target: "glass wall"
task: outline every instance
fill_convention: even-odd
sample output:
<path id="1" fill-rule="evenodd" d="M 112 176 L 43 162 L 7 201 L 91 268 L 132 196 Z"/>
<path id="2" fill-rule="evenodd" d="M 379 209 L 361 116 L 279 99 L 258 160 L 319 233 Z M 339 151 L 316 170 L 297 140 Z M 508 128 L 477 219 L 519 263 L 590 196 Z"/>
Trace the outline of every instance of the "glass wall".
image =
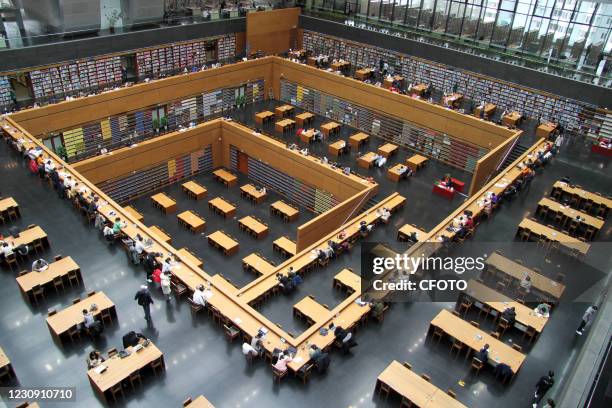
<path id="1" fill-rule="evenodd" d="M 343 12 L 358 19 L 372 23 L 381 22 L 435 37 L 484 49 L 488 48 L 502 53 L 601 76 L 609 78 L 612 74 L 612 39 L 610 34 L 612 25 L 612 4 L 590 1 L 568 0 L 354 0 L 354 6 L 344 8 Z M 339 10 L 338 1 L 325 0 L 311 2 L 313 10 Z"/>

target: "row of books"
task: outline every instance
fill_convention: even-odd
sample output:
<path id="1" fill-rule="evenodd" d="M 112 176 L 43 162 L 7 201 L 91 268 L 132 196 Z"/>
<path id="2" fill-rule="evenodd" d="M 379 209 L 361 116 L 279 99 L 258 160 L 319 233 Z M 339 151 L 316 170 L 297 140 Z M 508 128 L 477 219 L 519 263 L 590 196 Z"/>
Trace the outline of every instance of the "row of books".
<path id="1" fill-rule="evenodd" d="M 314 53 L 327 55 L 331 58 L 342 58 L 348 60 L 357 67 L 372 66 L 378 67 L 381 60 L 387 62 L 392 69 L 406 78 L 408 83 L 430 83 L 438 90 L 448 92 L 455 90 L 476 103 L 484 100 L 495 104 L 502 110 L 518 110 L 528 117 L 560 123 L 568 130 L 580 131 L 586 125 L 584 121 L 585 113 L 596 110 L 594 106 L 567 98 L 546 94 L 489 78 L 466 71 L 377 47 L 356 43 L 339 38 L 305 30 L 304 35 L 304 48 Z"/>
<path id="2" fill-rule="evenodd" d="M 105 57 L 80 60 L 70 63 L 32 71 L 29 73 L 30 77 L 33 94 L 35 99 L 56 95 L 71 95 L 77 92 L 82 91 L 95 90 L 116 84 L 122 82 L 121 61 L 121 56 L 113 56 L 109 57 Z"/>
<path id="3" fill-rule="evenodd" d="M 13 104 L 12 90 L 10 82 L 6 76 L 0 76 L 0 110 L 3 111 L 9 109 Z"/>

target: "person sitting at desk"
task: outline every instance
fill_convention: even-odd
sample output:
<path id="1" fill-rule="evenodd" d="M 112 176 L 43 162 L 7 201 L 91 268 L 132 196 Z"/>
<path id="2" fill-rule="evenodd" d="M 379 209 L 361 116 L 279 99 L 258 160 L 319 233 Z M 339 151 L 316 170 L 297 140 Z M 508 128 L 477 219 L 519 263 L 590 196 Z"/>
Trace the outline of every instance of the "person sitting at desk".
<path id="1" fill-rule="evenodd" d="M 261 186 L 263 187 L 256 188 L 256 191 L 263 195 L 266 195 L 267 193 L 266 187 L 265 186 Z"/>
<path id="2" fill-rule="evenodd" d="M 123 348 L 133 347 L 140 343 L 142 341 L 147 340 L 146 335 L 145 337 L 142 333 L 138 333 L 134 331 L 130 331 L 123 336 L 122 339 Z"/>
<path id="3" fill-rule="evenodd" d="M 410 176 L 412 175 L 412 170 L 406 166 L 402 165 L 398 168 L 399 179 L 411 177 Z"/>
<path id="4" fill-rule="evenodd" d="M 111 242 L 115 240 L 115 233 L 114 231 L 109 224 L 105 224 L 104 228 L 103 229 L 103 235 L 107 241 L 107 242 Z"/>
<path id="5" fill-rule="evenodd" d="M 289 354 L 281 353 L 278 357 L 277 361 L 273 366 L 275 369 L 281 372 L 285 372 L 287 369 L 287 364 L 293 360 L 291 356 Z"/>
<path id="6" fill-rule="evenodd" d="M 391 215 L 391 213 L 388 208 L 385 207 L 381 209 L 383 210 L 377 210 L 377 213 L 384 224 L 387 224 Z"/>
<path id="7" fill-rule="evenodd" d="M 94 350 L 89 353 L 87 360 L 87 365 L 88 369 L 91 369 L 96 367 L 103 363 L 105 359 L 98 350 Z"/>
<path id="8" fill-rule="evenodd" d="M 366 237 L 371 230 L 372 230 L 372 226 L 367 224 L 366 221 L 361 221 L 359 227 L 359 231 L 362 236 L 362 237 Z"/>
<path id="9" fill-rule="evenodd" d="M 116 217 L 115 219 L 112 227 L 113 231 L 114 234 L 118 234 L 124 226 L 119 217 Z"/>
<path id="10" fill-rule="evenodd" d="M 41 272 L 47 269 L 48 267 L 48 262 L 43 259 L 36 259 L 32 264 L 32 271 Z"/>
<path id="11" fill-rule="evenodd" d="M 208 299 L 212 293 L 211 294 L 210 287 L 207 290 L 203 284 L 199 284 L 193 294 L 192 298 L 192 302 L 197 305 L 199 305 L 205 307 Z"/>
<path id="12" fill-rule="evenodd" d="M 441 185 L 446 188 L 451 188 L 453 187 L 453 183 L 450 175 L 448 174 L 446 174 L 441 181 Z"/>
<path id="13" fill-rule="evenodd" d="M 7 242 L 2 242 L 2 245 L 0 249 L 0 260 L 4 260 L 9 256 L 13 255 L 14 253 L 13 249 L 14 249 L 12 245 Z"/>
<path id="14" fill-rule="evenodd" d="M 333 330 L 334 334 L 336 340 L 340 342 L 341 349 L 344 354 L 348 354 L 351 348 L 358 345 L 353 338 L 353 334 L 339 326 L 334 327 L 333 323 L 330 323 L 329 328 L 331 330 Z"/>
<path id="15" fill-rule="evenodd" d="M 295 288 L 295 287 L 292 281 L 285 275 L 278 273 L 276 276 L 282 291 L 286 295 L 290 294 Z"/>
<path id="16" fill-rule="evenodd" d="M 527 275 L 521 280 L 520 285 L 520 287 L 524 289 L 526 293 L 529 293 L 532 286 L 531 277 L 528 275 Z"/>
<path id="17" fill-rule="evenodd" d="M 376 167 L 382 167 L 386 164 L 387 160 L 387 158 L 381 155 L 376 154 L 374 157 L 373 162 Z"/>
<path id="18" fill-rule="evenodd" d="M 511 326 L 513 326 L 515 322 L 516 318 L 516 314 L 515 307 L 508 307 L 502 312 L 501 317 L 502 318 L 506 320 L 509 324 Z"/>
<path id="19" fill-rule="evenodd" d="M 482 362 L 486 364 L 488 360 L 489 344 L 485 344 L 478 352 L 474 354 L 474 358 L 475 358 Z"/>
<path id="20" fill-rule="evenodd" d="M 162 273 L 170 273 L 172 269 L 173 265 L 172 260 L 170 257 L 166 257 L 162 263 L 162 268 L 161 266 Z"/>

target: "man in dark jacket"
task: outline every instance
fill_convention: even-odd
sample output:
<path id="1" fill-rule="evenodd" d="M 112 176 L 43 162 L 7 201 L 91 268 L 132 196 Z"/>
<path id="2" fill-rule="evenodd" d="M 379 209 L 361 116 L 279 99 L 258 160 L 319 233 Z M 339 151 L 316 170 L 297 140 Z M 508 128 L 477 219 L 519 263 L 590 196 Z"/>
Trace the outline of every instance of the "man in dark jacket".
<path id="1" fill-rule="evenodd" d="M 136 294 L 134 298 L 141 307 L 142 305 L 144 312 L 146 321 L 151 322 L 150 305 L 154 303 L 154 302 L 150 294 L 146 285 L 142 285 L 140 290 Z"/>
<path id="2" fill-rule="evenodd" d="M 146 256 L 144 262 L 144 267 L 146 272 L 147 278 L 147 280 L 150 284 L 152 281 L 152 274 L 155 269 L 159 268 L 159 264 L 156 258 L 157 256 L 161 256 L 160 254 L 153 252 L 146 254 Z"/>
<path id="3" fill-rule="evenodd" d="M 549 371 L 548 375 L 542 376 L 536 385 L 536 389 L 534 394 L 534 398 L 532 402 L 532 407 L 536 408 L 540 401 L 548 391 L 554 384 L 554 371 Z"/>
<path id="4" fill-rule="evenodd" d="M 129 347 L 132 346 L 132 347 L 137 345 L 141 339 L 146 341 L 146 337 L 142 334 L 140 333 L 136 333 L 135 331 L 131 331 L 129 332 L 123 336 L 122 340 L 123 346 L 124 349 Z"/>

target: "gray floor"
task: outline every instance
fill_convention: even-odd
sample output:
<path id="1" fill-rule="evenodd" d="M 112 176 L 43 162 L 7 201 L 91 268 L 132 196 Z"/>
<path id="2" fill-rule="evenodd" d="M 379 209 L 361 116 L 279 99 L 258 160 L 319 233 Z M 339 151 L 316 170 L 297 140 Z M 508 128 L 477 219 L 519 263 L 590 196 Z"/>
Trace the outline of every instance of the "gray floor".
<path id="1" fill-rule="evenodd" d="M 56 253 L 73 256 L 83 271 L 85 288 L 57 296 L 50 293 L 43 307 L 31 308 L 21 297 L 14 278 L 17 273 L 3 269 L 0 274 L 0 344 L 11 359 L 22 386 L 59 385 L 76 387 L 78 406 L 101 406 L 86 377 L 85 356 L 92 346 L 88 340 L 62 349 L 52 341 L 44 319 L 47 308 L 67 307 L 73 297 L 90 289 L 103 290 L 117 304 L 118 324 L 105 332 L 97 348 L 104 350 L 121 345 L 121 335 L 129 330 L 140 330 L 153 339 L 166 356 L 167 372 L 160 378 L 148 376 L 142 389 L 127 393 L 126 405 L 154 407 L 178 406 L 185 397 L 204 394 L 218 407 L 271 406 L 397 406 L 400 402 L 392 396 L 387 403 L 374 396 L 375 377 L 393 360 L 412 362 L 415 371 L 429 373 L 434 384 L 443 389 L 453 388 L 462 402 L 471 407 L 528 407 L 536 380 L 548 369 L 554 369 L 561 385 L 562 374 L 578 353 L 584 339 L 574 337 L 574 330 L 585 307 L 583 303 L 566 302 L 559 305 L 541 337 L 530 351 L 524 366 L 511 385 L 503 386 L 486 370 L 477 377 L 468 374 L 468 365 L 460 358 L 450 358 L 447 343 L 433 344 L 424 338 L 430 321 L 443 307 L 452 307 L 452 302 L 418 302 L 393 305 L 381 326 L 371 323 L 355 335 L 359 345 L 349 357 L 333 353 L 330 371 L 324 376 L 314 375 L 308 385 L 290 378 L 279 386 L 272 383 L 270 369 L 260 361 L 251 367 L 246 365 L 238 343 L 228 344 L 220 329 L 204 316 L 193 320 L 186 302 L 165 304 L 157 292 L 152 325 L 148 328 L 132 296 L 144 280 L 144 271 L 130 266 L 124 253 L 105 244 L 91 227 L 51 190 L 28 172 L 21 160 L 2 143 L 0 147 L 0 190 L 3 196 L 13 196 L 20 204 L 23 216 L 15 225 L 39 224 L 48 233 L 52 248 L 44 255 L 49 259 Z M 608 161 L 591 154 L 581 141 L 572 141 L 535 180 L 530 188 L 510 203 L 505 203 L 490 221 L 481 223 L 475 236 L 476 241 L 501 243 L 513 239 L 518 224 L 525 215 L 535 211 L 535 203 L 548 192 L 556 179 L 567 174 L 588 190 L 610 194 L 611 179 Z M 325 268 L 313 271 L 294 298 L 277 297 L 261 307 L 262 312 L 291 331 L 300 332 L 305 328 L 291 318 L 291 304 L 310 293 L 333 308 L 342 298 L 331 289 L 331 277 L 343 267 L 359 265 L 358 248 Z M 444 171 L 432 165 L 431 174 L 421 173 L 406 183 L 408 203 L 401 222 L 393 218 L 393 223 L 413 222 L 430 228 L 460 203 L 439 203 L 424 186 Z M 235 262 L 250 252 L 245 248 L 227 264 L 219 261 L 199 238 L 181 230 L 173 230 L 174 219 L 154 214 L 147 203 L 136 205 L 144 212 L 146 225 L 159 223 L 171 233 L 176 242 L 195 250 L 202 248 L 206 270 L 249 280 Z M 395 240 L 396 224 L 375 230 L 370 241 Z M 609 220 L 597 241 L 610 241 Z M 259 246 L 255 241 L 236 232 L 242 242 Z M 184 197 L 180 197 L 178 206 L 195 204 Z M 231 197 L 249 212 L 258 210 Z M 233 223 L 219 220 L 211 214 L 205 217 L 215 223 Z M 202 182 L 209 188 L 215 188 L 205 175 Z M 423 177 L 423 186 L 419 193 L 415 182 Z M 8 226 L 3 224 L 0 231 L 6 234 Z M 273 232 L 265 247 L 277 233 Z"/>

